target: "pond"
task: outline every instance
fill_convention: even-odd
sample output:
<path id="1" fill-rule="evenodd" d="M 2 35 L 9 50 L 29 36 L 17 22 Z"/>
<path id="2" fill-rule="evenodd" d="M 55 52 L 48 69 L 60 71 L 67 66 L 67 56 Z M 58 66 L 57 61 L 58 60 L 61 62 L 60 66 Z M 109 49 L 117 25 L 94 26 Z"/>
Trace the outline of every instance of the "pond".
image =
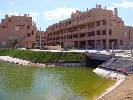
<path id="1" fill-rule="evenodd" d="M 68 67 L 40 68 L 30 67 L 13 64 L 5 62 L 0 62 L 0 100 L 91 100 L 95 99 L 100 95 L 109 87 L 115 83 L 115 81 L 101 77 L 92 72 L 92 69 L 91 69 L 87 67 Z"/>

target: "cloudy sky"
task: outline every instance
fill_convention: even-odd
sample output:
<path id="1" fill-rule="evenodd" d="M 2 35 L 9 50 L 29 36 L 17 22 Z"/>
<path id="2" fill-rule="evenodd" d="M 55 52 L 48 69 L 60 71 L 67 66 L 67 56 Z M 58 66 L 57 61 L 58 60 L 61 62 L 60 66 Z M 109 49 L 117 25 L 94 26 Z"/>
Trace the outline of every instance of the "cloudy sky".
<path id="1" fill-rule="evenodd" d="M 19 15 L 19 12 L 21 15 L 25 13 L 29 13 L 33 18 L 33 19 L 37 24 L 37 28 L 42 27 L 42 28 L 44 31 L 47 26 L 59 21 L 70 17 L 71 13 L 71 12 L 75 12 L 76 9 L 79 10 L 83 11 L 87 9 L 85 8 L 94 8 L 96 4 L 100 4 L 104 7 L 106 5 L 108 9 L 113 9 L 111 8 L 117 7 L 119 12 L 119 16 L 122 17 L 125 22 L 126 25 L 132 25 L 133 27 L 133 0 L 0 0 L 1 1 L 0 10 L 0 19 L 4 18 L 5 13 L 6 14 L 15 15 Z"/>

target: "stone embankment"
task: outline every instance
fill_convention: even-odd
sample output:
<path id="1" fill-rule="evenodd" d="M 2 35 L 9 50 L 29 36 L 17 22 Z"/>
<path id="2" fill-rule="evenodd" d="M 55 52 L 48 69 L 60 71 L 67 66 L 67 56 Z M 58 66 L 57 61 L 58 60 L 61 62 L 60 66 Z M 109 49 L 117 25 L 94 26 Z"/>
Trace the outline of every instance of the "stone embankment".
<path id="1" fill-rule="evenodd" d="M 9 56 L 0 56 L 0 61 L 4 61 L 17 64 L 22 65 L 28 66 L 39 67 L 55 67 L 55 65 L 49 64 L 35 63 L 29 62 L 31 61 L 23 60 L 18 58 L 14 58 Z"/>
<path id="2" fill-rule="evenodd" d="M 110 79 L 116 80 L 116 81 L 115 85 L 114 85 L 106 90 L 97 100 L 98 100 L 103 97 L 107 94 L 111 92 L 112 91 L 123 82 L 126 78 L 126 76 L 120 72 L 108 69 L 97 67 L 99 68 L 97 68 L 94 70 L 92 71 L 95 72 L 97 74 L 107 78 L 112 78 Z"/>
<path id="3" fill-rule="evenodd" d="M 100 100 L 133 100 L 133 84 L 132 86 L 133 80 L 133 57 L 127 56 L 129 57 L 125 56 L 117 56 L 115 57 L 110 59 L 102 64 L 97 68 L 94 71 L 95 73 L 100 75 L 104 77 L 111 78 L 115 80 L 116 80 L 116 81 L 115 85 L 110 88 L 97 99 Z"/>
<path id="4" fill-rule="evenodd" d="M 110 59 L 101 65 L 100 66 L 105 68 L 116 69 L 114 70 L 119 70 L 129 73 L 133 73 L 133 58 L 112 58 Z"/>

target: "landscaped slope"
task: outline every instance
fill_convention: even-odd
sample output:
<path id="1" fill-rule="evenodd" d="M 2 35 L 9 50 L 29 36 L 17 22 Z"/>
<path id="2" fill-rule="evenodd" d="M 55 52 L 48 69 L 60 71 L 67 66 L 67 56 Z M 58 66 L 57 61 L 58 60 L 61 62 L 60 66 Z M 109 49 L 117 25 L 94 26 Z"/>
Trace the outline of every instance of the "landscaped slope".
<path id="1" fill-rule="evenodd" d="M 68 62 L 75 61 L 80 62 L 85 60 L 85 55 L 82 53 L 77 53 L 71 52 L 73 53 L 67 52 L 68 53 L 64 52 L 49 52 L 35 51 L 25 50 L 9 49 L 0 49 L 0 56 L 9 56 L 18 58 L 28 60 L 34 62 L 42 62 L 40 63 L 47 62 Z"/>

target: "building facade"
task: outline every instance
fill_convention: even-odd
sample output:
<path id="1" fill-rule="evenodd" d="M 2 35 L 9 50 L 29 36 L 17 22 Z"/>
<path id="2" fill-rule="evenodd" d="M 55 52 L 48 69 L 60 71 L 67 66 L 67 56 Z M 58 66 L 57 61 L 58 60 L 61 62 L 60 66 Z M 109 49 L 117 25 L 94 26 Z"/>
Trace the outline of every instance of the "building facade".
<path id="1" fill-rule="evenodd" d="M 118 13 L 117 8 L 114 8 L 114 11 L 110 10 L 107 10 L 106 7 L 104 8 L 101 7 L 101 5 L 96 5 L 96 8 L 93 8 L 89 10 L 87 9 L 86 11 L 82 12 L 77 10 L 76 13 L 72 13 L 71 16 L 71 18 L 61 21 L 50 26 L 46 29 L 44 37 L 46 47 L 47 46 L 53 46 L 60 45 L 63 47 L 74 47 L 80 49 L 109 49 L 113 47 L 115 49 L 117 49 L 125 45 L 131 41 L 133 41 L 132 39 L 133 35 L 133 28 L 131 27 L 127 27 L 124 25 L 124 21 L 118 15 Z M 128 35 L 130 35 L 130 38 L 129 37 Z"/>
<path id="2" fill-rule="evenodd" d="M 132 48 L 133 50 L 133 27 L 129 26 L 125 26 L 125 41 L 124 39 L 125 43 L 125 46 L 129 46 L 128 47 L 130 50 Z"/>
<path id="3" fill-rule="evenodd" d="M 32 17 L 29 16 L 29 14 L 25 14 L 22 16 L 13 16 L 5 15 L 5 19 L 2 19 L 0 25 L 0 47 L 3 48 L 11 48 L 15 46 L 26 48 L 32 48 L 34 47 L 34 43 L 33 43 L 35 39 L 34 33 L 35 34 L 37 30 L 36 25 L 32 20 Z"/>
<path id="4" fill-rule="evenodd" d="M 35 43 L 34 48 L 37 49 L 44 49 L 44 31 L 38 30 L 37 31 L 35 35 L 35 36 L 34 45 Z"/>

